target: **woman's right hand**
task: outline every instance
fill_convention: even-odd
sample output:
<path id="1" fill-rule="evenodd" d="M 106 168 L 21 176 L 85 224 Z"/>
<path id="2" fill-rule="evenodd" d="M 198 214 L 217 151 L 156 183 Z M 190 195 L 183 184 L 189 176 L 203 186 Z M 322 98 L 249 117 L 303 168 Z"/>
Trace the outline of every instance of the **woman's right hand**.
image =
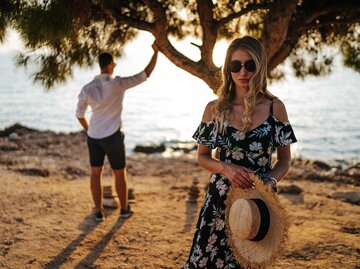
<path id="1" fill-rule="evenodd" d="M 233 185 L 234 183 L 235 187 L 238 187 L 243 189 L 247 189 L 254 188 L 255 186 L 254 182 L 250 179 L 250 174 L 253 174 L 253 171 L 245 167 L 237 165 L 221 162 L 222 169 L 221 169 L 220 173 L 222 174 L 230 180 Z"/>

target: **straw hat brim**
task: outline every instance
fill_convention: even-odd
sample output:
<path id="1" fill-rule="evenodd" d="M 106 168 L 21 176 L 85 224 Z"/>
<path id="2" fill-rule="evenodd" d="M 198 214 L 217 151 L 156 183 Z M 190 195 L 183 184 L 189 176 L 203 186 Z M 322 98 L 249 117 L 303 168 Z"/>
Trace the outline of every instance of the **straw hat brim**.
<path id="1" fill-rule="evenodd" d="M 276 258 L 280 257 L 283 250 L 285 241 L 287 237 L 288 225 L 287 216 L 285 210 L 280 203 L 278 198 L 269 188 L 265 186 L 261 179 L 254 175 L 250 177 L 255 183 L 255 189 L 243 189 L 232 187 L 230 188 L 226 202 L 225 218 L 226 222 L 226 232 L 228 236 L 228 244 L 234 256 L 241 265 L 246 268 L 265 268 L 271 264 Z M 242 240 L 238 239 L 231 231 L 229 223 L 229 215 L 232 204 L 239 199 L 255 199 L 257 198 L 263 200 L 266 204 L 269 210 L 270 216 L 270 224 L 268 232 L 265 238 L 260 241 Z"/>

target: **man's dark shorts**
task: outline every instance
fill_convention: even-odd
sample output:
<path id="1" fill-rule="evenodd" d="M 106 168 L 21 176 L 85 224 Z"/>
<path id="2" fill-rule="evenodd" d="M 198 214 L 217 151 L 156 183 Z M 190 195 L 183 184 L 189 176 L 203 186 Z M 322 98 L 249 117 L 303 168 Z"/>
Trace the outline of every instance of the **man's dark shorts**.
<path id="1" fill-rule="evenodd" d="M 113 134 L 107 137 L 99 139 L 95 139 L 87 136 L 87 141 L 90 159 L 91 167 L 98 167 L 103 166 L 105 157 L 106 154 L 112 169 L 124 169 L 126 164 L 125 159 L 124 134 L 124 133 L 119 130 Z"/>

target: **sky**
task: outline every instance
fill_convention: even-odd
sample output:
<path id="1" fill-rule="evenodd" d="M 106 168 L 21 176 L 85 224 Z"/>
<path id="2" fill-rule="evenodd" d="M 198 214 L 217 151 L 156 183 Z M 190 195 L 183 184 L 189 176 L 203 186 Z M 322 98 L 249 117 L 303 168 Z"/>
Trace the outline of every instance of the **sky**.
<path id="1" fill-rule="evenodd" d="M 0 43 L 0 52 L 7 52 L 13 50 L 23 50 L 24 46 L 23 43 L 20 38 L 19 34 L 14 30 L 8 30 L 6 35 L 5 42 L 4 41 L 1 45 Z"/>
<path id="2" fill-rule="evenodd" d="M 312 157 L 319 153 L 313 149 L 324 148 L 328 148 L 337 154 L 342 154 L 340 144 L 347 147 L 345 151 L 353 155 L 358 153 L 358 126 L 352 124 L 359 118 L 355 103 L 358 99 L 359 74 L 341 65 L 341 57 L 338 57 L 332 75 L 318 78 L 308 77 L 304 80 L 295 79 L 285 68 L 287 75 L 285 80 L 269 86 L 270 90 L 287 104 L 288 114 L 297 129 L 297 134 L 302 143 L 304 153 L 307 149 Z M 215 98 L 212 93 L 204 82 L 172 64 L 161 52 L 158 58 L 158 62 L 150 80 L 136 90 L 129 92 L 127 101 L 128 113 L 128 118 L 124 117 L 124 122 L 128 129 L 129 133 L 142 135 L 147 128 L 153 128 L 153 137 L 159 137 L 166 141 L 173 139 L 172 133 L 176 133 L 180 139 L 192 137 L 190 133 L 196 127 L 190 126 L 189 122 L 201 118 L 203 108 L 208 101 Z M 69 79 L 69 83 L 57 87 L 45 95 L 42 88 L 38 85 L 32 85 L 30 76 L 26 79 L 18 80 L 16 86 L 3 81 L 8 91 L 4 90 L 0 94 L 13 96 L 22 89 L 21 96 L 40 96 L 43 106 L 39 109 L 38 100 L 35 105 L 24 98 L 13 98 L 7 101 L 1 100 L 8 103 L 8 114 L 20 117 L 15 111 L 22 111 L 24 107 L 38 108 L 31 113 L 25 113 L 24 118 L 48 112 L 44 111 L 50 107 L 60 121 L 54 122 L 51 116 L 48 122 L 44 120 L 46 128 L 63 126 L 67 128 L 74 128 L 69 122 L 73 123 L 78 129 L 78 123 L 73 121 L 73 109 L 75 102 L 78 90 L 98 72 L 98 68 L 96 64 L 92 68 L 80 70 L 75 67 L 73 79 Z M 127 45 L 121 58 L 116 59 L 117 65 L 115 72 L 121 76 L 131 75 L 142 70 L 149 60 L 152 54 L 151 45 L 155 38 L 147 32 L 141 32 L 138 37 Z M 174 46 L 181 52 L 196 61 L 200 56 L 199 49 L 190 43 L 202 44 L 199 40 L 188 38 L 180 42 L 173 42 Z M 9 31 L 6 41 L 0 45 L 0 53 L 24 49 L 19 37 L 14 31 Z M 214 52 L 214 63 L 220 67 L 223 63 L 228 43 L 222 41 L 217 43 Z M 148 117 L 149 124 L 139 131 L 136 124 L 132 126 L 130 122 L 144 121 L 143 117 Z M 19 74 L 26 70 L 14 68 L 13 76 L 19 79 Z M 322 122 L 327 122 L 325 126 L 313 124 L 314 116 Z M 184 103 L 188 104 L 185 108 L 191 107 L 191 111 L 181 110 Z M 176 127 L 172 128 L 173 118 L 177 118 Z M 68 113 L 69 117 L 59 117 L 58 110 L 60 114 Z M 142 109 L 140 115 L 135 113 L 140 105 Z M 3 103 L 0 107 L 3 114 L 6 107 Z M 172 114 L 164 107 L 171 106 Z M 159 120 L 154 123 L 150 120 L 155 117 Z M 7 74 L 6 79 L 11 79 L 11 74 Z M 54 104 L 58 104 L 58 109 L 54 109 Z M 141 141 L 136 136 L 133 141 Z M 12 124 L 15 120 L 11 120 L 8 124 Z M 313 104 L 312 100 L 319 100 Z M 334 128 L 340 131 L 333 132 Z M 152 100 L 151 105 L 147 100 Z M 343 96 L 343 92 L 349 93 Z M 23 103 L 18 104 L 14 101 Z"/>
<path id="3" fill-rule="evenodd" d="M 201 44 L 201 41 L 190 37 L 180 42 L 172 40 L 172 44 L 182 53 L 194 60 L 200 60 L 200 50 L 195 46 L 190 43 L 193 42 L 196 44 Z M 18 33 L 15 30 L 11 29 L 7 31 L 6 37 L 4 42 L 0 44 L 0 52 L 19 51 L 24 50 L 24 45 Z M 222 65 L 228 43 L 225 41 L 219 41 L 216 45 L 213 52 L 214 62 L 218 67 Z M 150 33 L 141 31 L 140 32 L 137 38 L 131 42 L 126 45 L 127 49 L 133 45 L 137 43 L 142 44 L 149 44 L 150 47 L 153 42 L 154 38 Z"/>

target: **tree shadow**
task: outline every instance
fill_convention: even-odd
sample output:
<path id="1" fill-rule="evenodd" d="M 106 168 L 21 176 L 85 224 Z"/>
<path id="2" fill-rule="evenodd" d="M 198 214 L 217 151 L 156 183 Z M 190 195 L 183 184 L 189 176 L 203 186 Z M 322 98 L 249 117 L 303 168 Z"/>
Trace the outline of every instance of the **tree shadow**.
<path id="1" fill-rule="evenodd" d="M 198 187 L 198 182 L 195 178 L 192 185 L 189 190 L 188 194 L 188 198 L 186 202 L 186 217 L 184 225 L 182 232 L 188 232 L 191 230 L 192 224 L 197 216 L 197 211 L 198 207 L 197 200 L 200 194 L 200 191 Z"/>
<path id="2" fill-rule="evenodd" d="M 93 214 L 88 214 L 84 219 L 79 225 L 79 229 L 83 231 L 79 236 L 75 239 L 64 249 L 55 257 L 49 262 L 44 266 L 44 269 L 51 269 L 58 268 L 67 261 L 67 260 L 73 252 L 81 243 L 86 237 L 89 234 L 99 225 L 99 222 L 95 222 L 93 219 Z"/>
<path id="3" fill-rule="evenodd" d="M 131 216 L 123 220 L 120 216 L 110 231 L 94 246 L 93 250 L 74 267 L 75 268 L 79 269 L 84 268 L 91 268 L 94 263 L 99 257 L 102 252 L 117 231 L 117 230 L 121 228 L 125 221 L 132 217 Z"/>

